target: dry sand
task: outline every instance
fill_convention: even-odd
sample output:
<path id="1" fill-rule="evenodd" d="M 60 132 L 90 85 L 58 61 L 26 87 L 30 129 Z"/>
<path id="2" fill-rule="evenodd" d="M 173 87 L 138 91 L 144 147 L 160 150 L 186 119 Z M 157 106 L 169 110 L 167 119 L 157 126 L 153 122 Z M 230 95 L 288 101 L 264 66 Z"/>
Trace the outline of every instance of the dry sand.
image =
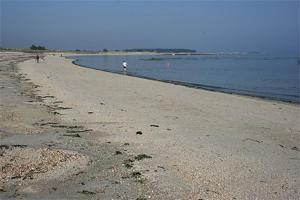
<path id="1" fill-rule="evenodd" d="M 300 163 L 299 151 L 300 147 L 299 110 L 299 105 L 195 89 L 154 81 L 120 75 L 79 67 L 72 64 L 70 60 L 57 56 L 50 55 L 40 63 L 36 63 L 32 60 L 26 61 L 18 66 L 23 74 L 34 83 L 41 86 L 37 92 L 39 96 L 52 96 L 56 98 L 44 98 L 45 103 L 51 105 L 55 102 L 64 102 L 59 104 L 62 109 L 55 110 L 64 124 L 70 124 L 74 123 L 94 132 L 88 137 L 94 145 L 109 142 L 116 144 L 126 144 L 126 154 L 132 156 L 143 153 L 152 157 L 134 162 L 133 169 L 141 173 L 146 182 L 143 188 L 147 188 L 145 194 L 153 199 L 299 199 L 299 171 Z M 120 199 L 132 199 L 121 196 Z M 139 130 L 143 134 L 136 134 Z M 89 132 L 83 132 L 84 136 Z"/>

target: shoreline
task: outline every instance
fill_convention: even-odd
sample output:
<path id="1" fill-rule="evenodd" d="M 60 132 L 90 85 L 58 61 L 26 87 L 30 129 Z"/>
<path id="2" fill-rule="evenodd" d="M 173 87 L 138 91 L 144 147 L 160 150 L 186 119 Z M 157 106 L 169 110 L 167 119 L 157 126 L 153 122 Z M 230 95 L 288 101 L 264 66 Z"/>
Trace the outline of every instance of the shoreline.
<path id="1" fill-rule="evenodd" d="M 144 160 L 134 161 L 133 171 L 141 173 L 136 175 L 143 178 L 144 184 L 135 186 L 147 186 L 150 190 L 145 198 L 160 199 L 234 199 L 296 199 L 299 195 L 299 177 L 298 170 L 300 166 L 299 150 L 300 130 L 298 123 L 300 106 L 288 103 L 264 100 L 237 95 L 233 95 L 190 88 L 172 84 L 99 71 L 73 65 L 69 59 L 53 56 L 47 56 L 43 62 L 37 63 L 31 60 L 19 64 L 20 72 L 24 74 L 27 79 L 40 86 L 36 94 L 42 97 L 51 96 L 56 98 L 45 98 L 45 105 L 55 102 L 64 102 L 59 104 L 63 109 L 55 110 L 64 124 L 74 124 L 82 126 L 93 133 L 86 132 L 80 133 L 81 138 L 71 139 L 78 147 L 71 147 L 82 153 L 91 156 L 95 156 L 97 152 L 94 148 L 112 144 L 124 155 L 134 158 L 137 154 L 144 154 Z M 117 155 L 105 154 L 105 150 L 96 155 L 98 159 L 105 155 L 108 160 L 104 160 L 103 165 Z M 91 191 L 96 193 L 88 197 L 112 197 L 95 190 Z M 84 181 L 87 186 L 94 182 L 92 178 Z M 82 144 L 86 145 L 84 150 L 79 150 Z M 84 178 L 85 174 L 77 179 L 78 181 Z M 114 149 L 108 151 L 113 154 Z M 129 185 L 126 190 L 133 187 Z M 99 184 L 100 178 L 95 185 Z"/>
<path id="2" fill-rule="evenodd" d="M 227 94 L 235 95 L 260 99 L 268 101 L 280 102 L 289 103 L 291 104 L 300 105 L 300 100 L 296 101 L 284 99 L 285 98 L 275 97 L 268 97 L 260 95 L 251 94 L 243 93 L 248 91 L 239 91 L 237 90 L 213 86 L 198 84 L 189 83 L 177 81 L 167 80 L 162 80 L 144 76 L 134 74 L 130 73 L 126 73 L 127 76 L 135 77 L 149 80 L 162 82 L 171 84 L 184 86 L 190 88 L 199 89 L 213 92 L 217 92 Z M 76 65 L 77 66 L 95 70 L 111 73 L 115 74 L 124 75 L 124 73 L 120 72 L 116 72 L 108 70 L 98 69 L 84 65 L 77 64 L 76 61 L 78 61 L 78 59 L 74 59 L 69 57 L 70 56 L 65 56 L 66 59 L 68 59 L 72 60 L 72 64 Z M 97 55 L 100 56 L 104 56 L 102 55 Z"/>

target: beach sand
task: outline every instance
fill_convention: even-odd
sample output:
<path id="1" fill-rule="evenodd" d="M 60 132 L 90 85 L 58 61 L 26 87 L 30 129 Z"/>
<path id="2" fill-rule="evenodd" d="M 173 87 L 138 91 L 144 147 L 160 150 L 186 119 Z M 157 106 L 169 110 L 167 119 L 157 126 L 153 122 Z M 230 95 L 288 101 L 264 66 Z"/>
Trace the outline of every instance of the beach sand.
<path id="1" fill-rule="evenodd" d="M 128 173 L 137 172 L 140 184 L 133 185 L 128 181 L 128 187 L 121 187 L 119 199 L 134 199 L 131 197 L 122 197 L 129 188 L 135 187 L 131 194 L 154 199 L 299 199 L 299 186 L 300 150 L 299 105 L 248 97 L 201 90 L 155 81 L 104 72 L 73 65 L 71 60 L 55 55 L 49 55 L 40 63 L 36 63 L 32 59 L 19 64 L 20 73 L 32 82 L 40 86 L 36 92 L 38 96 L 43 97 L 43 104 L 50 106 L 56 103 L 55 113 L 60 123 L 81 126 L 90 131 L 77 132 L 80 136 L 80 141 L 74 141 L 79 145 L 85 144 L 86 149 L 78 152 L 92 159 L 95 154 L 94 149 L 88 146 L 114 145 L 109 151 L 119 148 L 120 154 L 131 159 L 128 164 L 133 166 Z M 113 196 L 106 196 L 97 190 L 93 190 L 94 194 L 89 194 L 88 198 L 95 196 L 105 198 Z M 107 160 L 116 156 L 104 156 L 102 165 Z M 93 180 L 86 180 L 86 184 L 93 182 L 92 186 L 97 187 Z M 143 159 L 139 160 L 138 154 L 145 154 Z M 96 156 L 102 157 L 103 150 Z M 114 162 L 121 163 L 116 158 Z M 56 195 L 52 192 L 46 195 Z M 73 141 L 68 141 L 74 146 Z M 108 190 L 103 193 L 113 192 Z M 89 175 L 88 170 L 84 171 Z"/>

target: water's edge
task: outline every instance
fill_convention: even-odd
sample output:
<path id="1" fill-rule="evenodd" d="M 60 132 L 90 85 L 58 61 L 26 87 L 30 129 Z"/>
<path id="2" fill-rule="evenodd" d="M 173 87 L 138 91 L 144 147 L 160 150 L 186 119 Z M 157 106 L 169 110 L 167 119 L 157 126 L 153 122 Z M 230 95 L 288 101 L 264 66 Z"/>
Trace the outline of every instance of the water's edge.
<path id="1" fill-rule="evenodd" d="M 243 96 L 252 97 L 267 100 L 282 102 L 293 104 L 300 105 L 300 101 L 296 101 L 284 99 L 285 98 L 275 97 L 268 97 L 261 95 L 257 94 L 248 94 L 247 91 L 236 90 L 214 86 L 191 83 L 181 82 L 180 81 L 166 80 L 157 79 L 139 75 L 132 73 L 128 73 L 127 71 L 126 75 L 128 76 L 141 78 L 156 81 L 173 84 L 175 85 L 179 85 L 191 88 L 207 90 L 208 91 L 219 92 L 227 94 L 231 94 Z M 89 66 L 76 63 L 79 59 L 69 58 L 71 57 L 64 57 L 67 59 L 71 59 L 73 64 L 77 66 L 91 69 L 115 74 L 124 75 L 124 73 L 116 71 L 99 69 L 94 68 Z"/>

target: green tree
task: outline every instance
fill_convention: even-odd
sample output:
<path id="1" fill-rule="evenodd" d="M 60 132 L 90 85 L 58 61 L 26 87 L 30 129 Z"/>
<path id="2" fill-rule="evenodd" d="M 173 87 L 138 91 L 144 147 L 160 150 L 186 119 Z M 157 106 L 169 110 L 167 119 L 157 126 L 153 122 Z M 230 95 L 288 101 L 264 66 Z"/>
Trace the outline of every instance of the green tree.
<path id="1" fill-rule="evenodd" d="M 30 48 L 32 50 L 48 50 L 43 46 L 37 46 L 33 44 L 32 44 Z"/>

